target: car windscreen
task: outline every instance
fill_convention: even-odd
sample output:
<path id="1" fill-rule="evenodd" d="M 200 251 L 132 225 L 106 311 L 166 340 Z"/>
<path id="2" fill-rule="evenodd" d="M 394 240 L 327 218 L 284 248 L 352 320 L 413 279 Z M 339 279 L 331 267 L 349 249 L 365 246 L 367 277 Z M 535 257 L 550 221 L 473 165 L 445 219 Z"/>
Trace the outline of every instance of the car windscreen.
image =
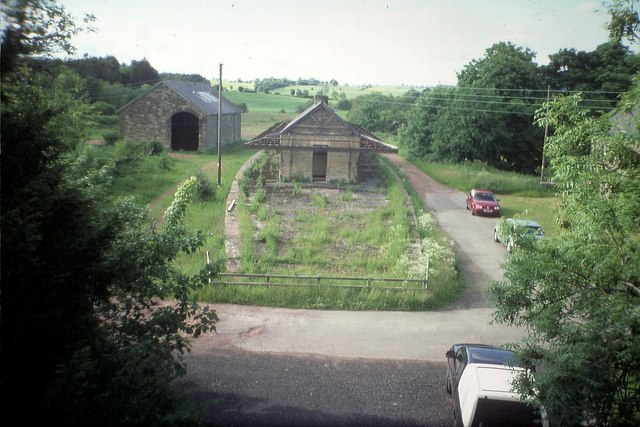
<path id="1" fill-rule="evenodd" d="M 526 228 L 526 232 L 529 234 L 534 236 L 537 237 L 544 235 L 544 234 L 543 230 L 539 227 L 533 226 L 527 226 Z"/>
<path id="2" fill-rule="evenodd" d="M 480 363 L 513 366 L 518 366 L 515 356 L 517 355 L 514 352 L 507 350 L 493 348 L 471 347 L 468 349 L 469 355 L 469 361 L 472 363 Z"/>
<path id="3" fill-rule="evenodd" d="M 490 193 L 476 193 L 474 197 L 477 200 L 490 201 L 494 201 L 496 200 L 494 195 Z"/>

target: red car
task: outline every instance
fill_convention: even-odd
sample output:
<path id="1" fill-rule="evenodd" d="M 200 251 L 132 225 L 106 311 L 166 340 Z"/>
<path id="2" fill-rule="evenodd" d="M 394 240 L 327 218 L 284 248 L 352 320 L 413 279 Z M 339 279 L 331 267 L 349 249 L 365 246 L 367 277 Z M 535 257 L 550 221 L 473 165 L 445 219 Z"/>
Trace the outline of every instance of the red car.
<path id="1" fill-rule="evenodd" d="M 500 207 L 499 200 L 492 191 L 479 189 L 472 189 L 469 193 L 466 200 L 466 209 L 471 210 L 472 215 L 479 215 L 500 216 Z"/>

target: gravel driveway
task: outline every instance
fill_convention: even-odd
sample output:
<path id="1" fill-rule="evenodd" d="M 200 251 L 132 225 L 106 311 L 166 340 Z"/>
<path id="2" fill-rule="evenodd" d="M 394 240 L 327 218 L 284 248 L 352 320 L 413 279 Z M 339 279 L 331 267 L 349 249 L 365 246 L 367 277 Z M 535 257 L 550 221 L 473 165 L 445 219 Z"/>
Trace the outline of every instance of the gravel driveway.
<path id="1" fill-rule="evenodd" d="M 444 391 L 445 362 L 443 353 L 455 342 L 478 342 L 502 344 L 518 340 L 523 334 L 523 330 L 490 324 L 492 309 L 483 294 L 489 279 L 500 279 L 505 250 L 493 241 L 492 233 L 495 219 L 472 216 L 465 208 L 465 194 L 436 183 L 410 163 L 395 155 L 388 155 L 390 159 L 401 168 L 442 228 L 453 239 L 467 287 L 461 300 L 450 308 L 429 312 L 350 312 L 282 309 L 228 305 L 214 305 L 220 319 L 217 334 L 209 334 L 194 341 L 191 354 L 187 355 L 188 373 L 179 383 L 201 404 L 207 425 L 232 426 L 370 426 L 433 426 L 450 425 L 452 421 L 452 401 Z"/>

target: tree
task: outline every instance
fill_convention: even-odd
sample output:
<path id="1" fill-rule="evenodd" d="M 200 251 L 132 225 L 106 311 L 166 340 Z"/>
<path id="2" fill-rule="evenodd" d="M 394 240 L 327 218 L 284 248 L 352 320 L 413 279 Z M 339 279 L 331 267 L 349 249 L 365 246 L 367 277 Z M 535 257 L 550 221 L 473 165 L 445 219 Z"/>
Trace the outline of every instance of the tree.
<path id="1" fill-rule="evenodd" d="M 589 92 L 582 105 L 591 107 L 595 110 L 610 109 L 615 106 L 619 99 L 619 95 L 628 90 L 632 83 L 632 78 L 640 69 L 640 55 L 633 53 L 630 49 L 619 42 L 610 41 L 600 45 L 592 52 L 577 52 L 573 49 L 562 49 L 557 53 L 549 56 L 550 61 L 548 65 L 542 67 L 545 82 L 551 89 L 564 92 L 577 91 Z"/>
<path id="2" fill-rule="evenodd" d="M 3 62 L 1 119 L 2 187 L 1 223 L 2 231 L 2 306 L 1 401 L 3 418 L 29 425 L 59 424 L 70 425 L 174 425 L 196 420 L 172 386 L 172 381 L 186 370 L 182 356 L 189 347 L 189 338 L 213 329 L 217 320 L 216 313 L 189 300 L 192 289 L 205 284 L 215 271 L 207 267 L 194 276 L 183 275 L 171 265 L 178 253 L 192 251 L 204 242 L 201 233 L 188 233 L 183 224 L 188 200 L 197 185 L 192 178 L 181 187 L 166 214 L 166 224 L 160 229 L 149 227 L 145 210 L 127 199 L 114 199 L 108 195 L 113 164 L 94 157 L 81 142 L 84 118 L 90 110 L 68 87 L 69 69 L 58 85 L 42 86 L 29 68 L 22 66 L 30 54 L 51 52 L 56 43 L 66 49 L 71 21 L 62 8 L 49 1 L 14 2 L 4 12 L 14 20 L 10 37 L 2 39 Z M 34 17 L 48 16 L 49 21 L 29 21 Z M 33 38 L 30 34 L 49 34 L 47 39 Z"/>
<path id="3" fill-rule="evenodd" d="M 427 89 L 417 100 L 414 107 L 408 112 L 406 123 L 401 126 L 398 132 L 400 139 L 400 146 L 406 150 L 410 159 L 425 159 L 442 158 L 439 154 L 437 156 L 433 147 L 434 141 L 434 132 L 436 124 L 442 120 L 440 115 L 445 114 L 449 105 L 453 98 L 454 90 L 449 87 L 436 87 L 431 89 Z"/>
<path id="4" fill-rule="evenodd" d="M 65 12 L 64 8 L 52 0 L 10 0 L 2 3 L 1 9 L 3 20 L 7 25 L 3 25 L 2 43 L 1 70 L 0 74 L 5 75 L 13 70 L 17 66 L 17 61 L 26 56 L 43 55 L 49 55 L 59 51 L 71 54 L 76 51 L 70 41 L 73 36 L 84 30 L 93 31 L 90 25 L 95 19 L 94 15 L 86 14 L 82 19 L 86 27 L 78 27 L 72 16 Z"/>
<path id="5" fill-rule="evenodd" d="M 365 128 L 370 131 L 395 132 L 401 123 L 405 122 L 405 118 L 408 111 L 412 108 L 416 98 L 410 94 L 405 94 L 402 98 L 397 98 L 392 95 L 385 95 L 381 93 L 370 93 L 372 94 L 362 95 L 350 100 L 351 106 L 347 115 L 349 120 L 356 124 Z M 344 102 L 341 106 L 346 106 Z"/>
<path id="6" fill-rule="evenodd" d="M 599 425 L 638 425 L 640 421 L 640 271 L 640 203 L 637 196 L 640 182 L 639 124 L 635 115 L 635 129 L 621 131 L 611 115 L 594 118 L 578 107 L 580 100 L 579 95 L 553 101 L 548 116 L 539 113 L 538 122 L 542 125 L 549 124 L 555 131 L 549 139 L 546 151 L 555 172 L 554 181 L 559 187 L 560 208 L 557 219 L 563 227 L 559 234 L 515 250 L 505 261 L 505 282 L 491 284 L 490 295 L 497 304 L 496 321 L 528 327 L 529 335 L 518 347 L 523 360 L 536 368 L 535 383 L 540 392 L 540 399 L 558 425 L 579 425 L 583 420 Z M 640 104 L 640 74 L 634 88 L 624 99 L 616 114 L 632 114 L 631 108 Z"/>
<path id="7" fill-rule="evenodd" d="M 640 39 L 640 17 L 637 11 L 633 7 L 636 0 L 613 0 L 609 5 L 607 10 L 611 18 L 606 28 L 612 41 L 619 42 L 623 39 L 634 42 Z"/>
<path id="8" fill-rule="evenodd" d="M 504 265 L 504 280 L 490 284 L 489 295 L 496 304 L 494 321 L 526 327 L 529 333 L 521 342 L 515 344 L 520 360 L 533 369 L 519 378 L 516 384 L 521 392 L 537 389 L 536 403 L 544 405 L 549 412 L 551 425 L 640 426 L 640 277 L 640 125 L 640 73 L 636 73 L 630 90 L 624 94 L 615 111 L 598 115 L 582 108 L 580 94 L 557 98 L 537 112 L 536 121 L 540 126 L 548 126 L 552 130 L 545 151 L 554 171 L 553 181 L 557 184 L 559 202 L 557 221 L 561 227 L 558 233 L 536 242 L 525 242 L 509 255 Z M 611 32 L 610 38 L 619 40 L 620 33 Z M 630 8 L 622 14 L 637 16 Z"/>
<path id="9" fill-rule="evenodd" d="M 156 83 L 160 78 L 159 72 L 152 67 L 146 58 L 139 61 L 133 60 L 127 70 L 127 74 L 123 80 L 123 84 L 130 84 L 138 87 L 144 84 Z"/>
<path id="10" fill-rule="evenodd" d="M 507 43 L 497 43 L 488 49 L 482 59 L 472 61 L 458 74 L 458 83 L 453 91 L 446 92 L 442 90 L 424 92 L 423 97 L 429 98 L 414 107 L 424 111 L 415 111 L 411 117 L 420 123 L 412 123 L 410 118 L 404 134 L 411 139 L 400 142 L 406 146 L 411 146 L 413 155 L 425 154 L 431 160 L 459 162 L 478 160 L 502 169 L 531 173 L 540 165 L 543 135 L 532 123 L 537 101 L 536 92 L 542 88 L 538 66 L 533 62 L 534 52 Z M 428 128 L 418 132 L 419 126 Z"/>

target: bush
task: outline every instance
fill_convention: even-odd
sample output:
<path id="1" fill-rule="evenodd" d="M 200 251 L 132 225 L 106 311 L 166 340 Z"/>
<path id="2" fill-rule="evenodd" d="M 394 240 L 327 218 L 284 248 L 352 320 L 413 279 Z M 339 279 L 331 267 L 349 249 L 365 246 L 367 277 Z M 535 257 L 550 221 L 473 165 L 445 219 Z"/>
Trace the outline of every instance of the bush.
<path id="1" fill-rule="evenodd" d="M 103 137 L 105 144 L 109 145 L 113 145 L 120 139 L 120 135 L 119 131 L 108 131 L 103 134 Z"/>
<path id="2" fill-rule="evenodd" d="M 92 104 L 93 109 L 98 113 L 104 116 L 109 116 L 114 115 L 116 110 L 114 106 L 111 104 L 104 101 L 97 101 Z"/>
<path id="3" fill-rule="evenodd" d="M 352 104 L 349 100 L 345 99 L 340 99 L 336 104 L 336 109 L 341 110 L 350 110 L 352 106 Z"/>
<path id="4" fill-rule="evenodd" d="M 129 161 L 138 159 L 142 155 L 142 150 L 141 145 L 137 143 L 127 139 L 128 140 L 118 140 L 115 144 L 115 151 L 114 149 L 115 158 L 117 162 Z"/>
<path id="5" fill-rule="evenodd" d="M 117 126 L 119 123 L 119 116 L 117 115 L 92 115 L 91 120 L 97 124 L 103 126 Z"/>
<path id="6" fill-rule="evenodd" d="M 201 169 L 198 168 L 193 171 L 191 175 L 196 177 L 197 181 L 195 189 L 196 197 L 199 202 L 205 202 L 210 201 L 215 199 L 216 193 L 216 188 L 211 181 Z"/>
<path id="7" fill-rule="evenodd" d="M 165 149 L 165 147 L 160 142 L 156 140 L 152 140 L 144 144 L 146 153 L 149 155 L 159 155 L 164 153 Z"/>

